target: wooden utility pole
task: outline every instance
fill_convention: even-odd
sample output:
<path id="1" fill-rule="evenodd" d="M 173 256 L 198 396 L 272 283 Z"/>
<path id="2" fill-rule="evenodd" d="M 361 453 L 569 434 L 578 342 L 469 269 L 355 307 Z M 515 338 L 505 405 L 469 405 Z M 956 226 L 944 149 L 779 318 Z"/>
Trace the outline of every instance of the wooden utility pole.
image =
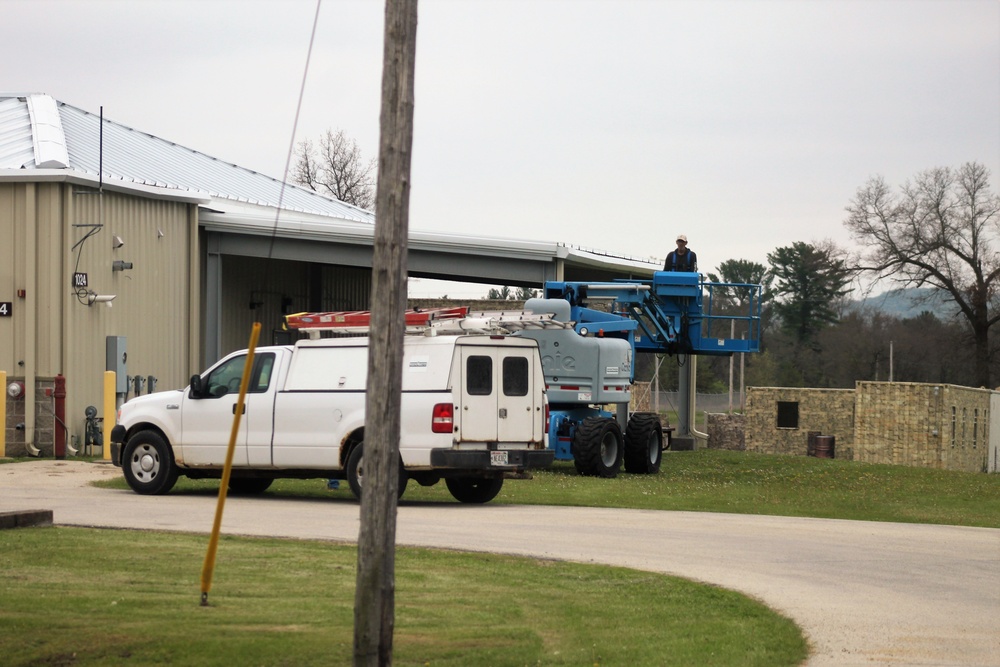
<path id="1" fill-rule="evenodd" d="M 371 318 L 361 510 L 355 603 L 354 666 L 391 666 L 394 622 L 394 571 L 398 478 L 402 363 L 406 293 L 408 216 L 413 118 L 417 0 L 387 0 L 385 12 L 384 51 L 375 234 L 372 265 Z"/>

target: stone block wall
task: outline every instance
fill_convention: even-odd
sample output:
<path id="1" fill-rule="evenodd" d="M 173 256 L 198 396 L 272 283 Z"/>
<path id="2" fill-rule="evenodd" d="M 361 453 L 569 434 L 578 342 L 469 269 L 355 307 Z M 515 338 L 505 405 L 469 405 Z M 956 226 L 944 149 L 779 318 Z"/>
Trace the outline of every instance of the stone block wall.
<path id="1" fill-rule="evenodd" d="M 35 389 L 34 446 L 40 448 L 42 457 L 50 457 L 54 455 L 54 442 L 55 420 L 53 391 L 55 384 L 54 378 L 36 378 Z M 24 423 L 26 418 L 25 397 L 14 399 L 8 396 L 4 387 L 4 399 L 6 403 L 5 444 L 4 450 L 0 455 L 12 457 L 21 457 L 29 455 L 25 439 L 25 429 L 17 426 Z M 8 376 L 7 383 L 18 381 L 24 383 L 24 377 Z"/>
<path id="2" fill-rule="evenodd" d="M 747 389 L 745 427 L 745 451 L 775 454 L 807 455 L 808 433 L 812 431 L 835 437 L 835 458 L 853 460 L 855 390 L 835 389 L 752 387 Z M 796 418 L 793 425 L 789 415 L 794 411 Z"/>
<path id="3" fill-rule="evenodd" d="M 949 385 L 935 385 L 911 383 L 858 382 L 857 390 L 855 429 L 856 457 L 861 461 L 977 472 L 985 470 L 989 443 L 989 423 L 990 391 Z"/>
<path id="4" fill-rule="evenodd" d="M 649 382 L 634 382 L 631 389 L 630 412 L 652 412 L 652 406 Z"/>
<path id="5" fill-rule="evenodd" d="M 707 448 L 735 451 L 746 451 L 746 416 L 742 414 L 708 413 L 706 417 L 706 424 L 708 437 Z"/>

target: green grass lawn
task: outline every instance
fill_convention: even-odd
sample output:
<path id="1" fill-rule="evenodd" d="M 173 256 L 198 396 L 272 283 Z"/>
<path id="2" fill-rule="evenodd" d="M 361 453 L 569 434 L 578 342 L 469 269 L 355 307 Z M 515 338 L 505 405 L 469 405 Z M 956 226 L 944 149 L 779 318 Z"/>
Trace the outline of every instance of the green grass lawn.
<path id="1" fill-rule="evenodd" d="M 207 537 L 139 532 L 55 528 L 0 531 L 0 651 L 5 665 L 190 664 L 333 665 L 350 664 L 356 549 L 347 546 L 289 540 L 222 538 L 210 608 L 198 607 L 198 580 Z M 398 549 L 394 661 L 400 665 L 793 665 L 803 661 L 808 649 L 796 625 L 739 594 L 670 577 L 615 568 L 491 555 L 404 548 Z M 1000 476 L 812 458 L 701 450 L 666 454 L 659 475 L 621 475 L 613 480 L 577 476 L 572 464 L 558 464 L 528 480 L 507 482 L 495 502 L 743 513 L 1000 527 Z M 265 495 L 273 497 L 310 497 L 354 503 L 346 484 L 331 491 L 324 480 L 278 480 Z M 411 481 L 401 502 L 455 503 L 443 484 L 424 488 Z M 218 481 L 181 479 L 172 493 L 216 495 Z M 98 485 L 127 489 L 121 477 Z"/>
<path id="2" fill-rule="evenodd" d="M 165 533 L 56 527 L 0 530 L 0 655 L 5 666 L 94 665 L 350 665 L 352 652 L 356 548 L 325 542 L 223 537 L 208 607 L 200 606 L 199 575 L 207 544 L 207 536 Z M 741 594 L 672 577 L 613 567 L 425 549 L 397 549 L 394 664 L 418 666 L 519 666 L 798 665 L 808 651 L 797 625 Z"/>
<path id="3" fill-rule="evenodd" d="M 532 480 L 508 480 L 494 503 L 541 504 L 738 513 L 961 525 L 1000 528 L 1000 476 L 806 457 L 782 456 L 712 450 L 665 453 L 659 475 L 620 474 L 615 480 L 578 476 L 571 464 L 559 463 L 549 470 L 535 472 Z M 325 480 L 278 480 L 266 494 L 278 496 L 302 496 L 353 501 L 345 482 L 336 491 L 327 490 Z M 455 502 L 442 483 L 423 488 L 411 480 L 401 501 Z M 182 478 L 172 493 L 217 493 L 217 480 L 189 480 Z M 101 483 L 116 488 L 127 488 L 122 478 Z"/>

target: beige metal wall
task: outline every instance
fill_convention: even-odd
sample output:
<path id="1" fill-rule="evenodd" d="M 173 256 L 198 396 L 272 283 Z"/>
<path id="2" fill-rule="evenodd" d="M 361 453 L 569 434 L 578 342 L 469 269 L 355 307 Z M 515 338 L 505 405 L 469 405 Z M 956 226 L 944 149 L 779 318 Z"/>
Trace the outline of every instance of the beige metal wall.
<path id="1" fill-rule="evenodd" d="M 266 345 L 281 341 L 281 331 L 284 314 L 313 310 L 332 311 L 369 309 L 371 271 L 366 268 L 330 266 L 259 258 L 222 256 L 222 314 L 221 318 L 222 354 L 245 348 L 248 343 L 252 324 L 259 321 L 262 326 L 260 345 Z"/>
<path id="2" fill-rule="evenodd" d="M 13 185 L 0 185 L 0 301 L 12 303 L 13 311 L 11 317 L 0 317 L 0 369 L 7 372 L 8 377 L 21 375 L 16 366 L 15 353 L 15 342 L 16 328 L 23 304 L 17 297 L 16 268 L 18 229 L 15 225 L 17 190 Z"/>
<path id="3" fill-rule="evenodd" d="M 308 290 L 307 275 L 303 264 L 287 261 L 244 257 L 222 256 L 221 333 L 221 354 L 225 355 L 235 350 L 247 348 L 253 322 L 261 322 L 260 346 L 272 344 L 272 331 L 281 327 L 281 304 L 283 298 L 291 299 L 294 304 L 288 312 L 302 311 Z"/>
<path id="4" fill-rule="evenodd" d="M 58 294 L 53 300 L 53 277 L 49 274 L 52 254 L 59 258 L 60 241 L 51 229 L 53 217 L 58 217 L 60 208 L 58 185 L 26 183 L 0 185 L 0 225 L 3 236 L 1 247 L 3 267 L 0 282 L 0 300 L 12 302 L 12 316 L 0 319 L 0 369 L 24 381 L 25 393 L 16 406 L 8 404 L 8 414 L 18 414 L 17 421 L 25 425 L 8 442 L 13 446 L 12 455 L 27 454 L 25 443 L 34 444 L 37 429 L 43 437 L 48 432 L 45 425 L 52 423 L 51 409 L 45 410 L 45 388 L 52 384 L 45 382 L 51 364 L 43 363 L 41 357 L 48 357 L 59 350 L 59 334 L 41 327 L 48 326 L 52 311 L 58 314 L 60 307 Z"/>
<path id="5" fill-rule="evenodd" d="M 0 319 L 0 368 L 10 374 L 40 379 L 62 374 L 67 378 L 67 427 L 77 443 L 83 442 L 84 408 L 92 404 L 101 411 L 107 335 L 126 336 L 128 353 L 127 372 L 131 375 L 156 375 L 159 389 L 182 387 L 197 365 L 198 304 L 192 304 L 192 282 L 199 284 L 195 205 L 115 193 L 61 183 L 20 183 L 0 185 L 0 301 L 6 301 L 8 291 L 16 305 L 14 317 Z M 117 295 L 110 307 L 102 304 L 86 305 L 84 293 L 75 291 L 71 280 L 75 271 L 86 273 L 90 290 L 103 295 Z M 132 270 L 116 272 L 111 269 L 115 260 L 132 261 Z M 74 249 L 91 227 L 103 223 L 99 231 Z M 125 241 L 121 248 L 113 248 L 114 235 Z M 24 300 L 15 297 L 17 288 L 27 290 Z"/>
<path id="6" fill-rule="evenodd" d="M 322 298 L 320 310 L 325 311 L 360 310 L 371 310 L 371 287 L 372 273 L 369 268 L 341 267 L 324 266 L 322 272 Z"/>
<path id="7" fill-rule="evenodd" d="M 68 368 L 79 385 L 72 404 L 67 405 L 68 414 L 82 425 L 85 405 L 101 406 L 103 374 L 106 369 L 106 336 L 125 336 L 127 348 L 127 374 L 134 376 L 156 376 L 158 390 L 183 387 L 191 373 L 197 370 L 197 349 L 192 349 L 190 331 L 200 326 L 191 299 L 190 282 L 198 283 L 197 236 L 187 204 L 115 194 L 79 194 L 73 195 L 68 231 L 74 243 L 86 232 L 69 225 L 103 219 L 104 229 L 79 247 L 79 271 L 87 271 L 91 289 L 99 293 L 117 295 L 111 306 L 97 304 L 87 307 L 71 296 L 66 312 L 68 348 L 74 350 Z M 133 262 L 132 270 L 112 271 L 114 260 Z M 125 243 L 121 248 L 113 248 L 115 235 Z M 74 268 L 69 266 L 65 283 L 69 284 Z M 69 259 L 75 264 L 75 253 Z"/>

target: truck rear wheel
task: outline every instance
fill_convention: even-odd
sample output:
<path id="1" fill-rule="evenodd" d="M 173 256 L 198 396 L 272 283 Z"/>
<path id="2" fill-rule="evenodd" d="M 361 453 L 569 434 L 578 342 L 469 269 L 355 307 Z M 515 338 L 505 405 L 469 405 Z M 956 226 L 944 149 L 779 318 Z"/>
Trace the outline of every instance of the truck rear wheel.
<path id="1" fill-rule="evenodd" d="M 122 470 L 127 483 L 133 491 L 145 495 L 156 495 L 165 494 L 172 489 L 178 479 L 178 471 L 170 448 L 162 437 L 155 431 L 140 431 L 130 438 L 122 456 Z"/>
<path id="2" fill-rule="evenodd" d="M 352 492 L 359 501 L 361 498 L 364 476 L 363 449 L 363 443 L 359 443 L 351 452 L 348 458 L 346 468 L 346 474 L 348 483 Z M 397 500 L 402 497 L 408 480 L 408 476 L 403 465 L 401 460 L 399 463 L 399 474 Z"/>
<path id="3" fill-rule="evenodd" d="M 662 459 L 663 443 L 663 435 L 661 423 L 658 416 L 654 413 L 636 413 L 632 415 L 628 422 L 625 435 L 624 462 L 625 472 L 641 474 L 653 474 L 659 471 Z"/>
<path id="4" fill-rule="evenodd" d="M 454 477 L 456 478 L 445 478 L 446 486 L 455 499 L 462 503 L 479 504 L 488 502 L 498 495 L 503 485 L 503 478 Z"/>
<path id="5" fill-rule="evenodd" d="M 575 468 L 580 474 L 611 478 L 616 477 L 621 466 L 623 454 L 621 429 L 615 420 L 602 417 L 588 417 L 576 428 L 571 445 Z"/>

